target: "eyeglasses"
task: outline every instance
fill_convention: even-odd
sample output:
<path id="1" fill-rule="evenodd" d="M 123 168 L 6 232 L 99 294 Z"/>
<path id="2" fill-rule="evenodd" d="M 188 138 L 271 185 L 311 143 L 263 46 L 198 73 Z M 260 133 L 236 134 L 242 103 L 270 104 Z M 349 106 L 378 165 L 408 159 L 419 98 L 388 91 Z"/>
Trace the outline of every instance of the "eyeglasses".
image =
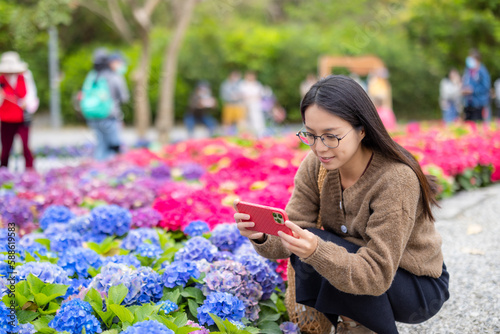
<path id="1" fill-rule="evenodd" d="M 301 140 L 302 144 L 303 143 L 309 146 L 313 146 L 315 143 L 317 138 L 320 138 L 324 145 L 330 148 L 337 148 L 341 140 L 347 136 L 354 128 L 351 128 L 344 136 L 340 137 L 333 134 L 328 134 L 328 133 L 317 136 L 302 129 L 295 135 Z"/>

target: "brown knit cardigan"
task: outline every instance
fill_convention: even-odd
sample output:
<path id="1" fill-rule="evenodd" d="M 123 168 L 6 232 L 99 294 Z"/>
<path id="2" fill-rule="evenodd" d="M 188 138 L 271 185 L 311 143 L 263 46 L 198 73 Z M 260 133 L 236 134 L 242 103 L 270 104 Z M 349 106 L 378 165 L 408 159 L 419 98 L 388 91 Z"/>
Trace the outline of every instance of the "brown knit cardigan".
<path id="1" fill-rule="evenodd" d="M 424 217 L 420 186 L 416 175 L 407 165 L 390 160 L 375 152 L 371 162 L 365 172 L 355 184 L 342 191 L 338 170 L 328 170 L 320 196 L 317 182 L 320 165 L 318 158 L 311 152 L 303 161 L 295 177 L 295 188 L 286 209 L 289 219 L 303 228 L 314 227 L 320 212 L 322 225 L 325 230 L 332 232 L 361 247 L 356 253 L 349 253 L 341 246 L 318 239 L 318 247 L 312 255 L 300 260 L 311 265 L 336 288 L 347 293 L 362 295 L 380 295 L 388 290 L 399 267 L 419 276 L 439 277 L 442 273 L 443 257 L 441 249 L 441 238 L 433 222 Z M 265 242 L 259 244 L 254 242 L 254 247 L 259 254 L 270 259 L 287 258 L 292 254 L 284 248 L 278 237 L 268 236 Z"/>

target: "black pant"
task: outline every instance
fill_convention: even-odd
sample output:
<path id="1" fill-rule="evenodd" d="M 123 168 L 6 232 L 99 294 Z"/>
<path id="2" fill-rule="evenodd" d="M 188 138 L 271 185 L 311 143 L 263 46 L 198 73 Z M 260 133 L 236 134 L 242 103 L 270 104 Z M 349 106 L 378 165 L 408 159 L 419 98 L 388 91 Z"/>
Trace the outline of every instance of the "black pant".
<path id="1" fill-rule="evenodd" d="M 483 111 L 483 107 L 475 107 L 467 106 L 464 108 L 465 120 L 468 121 L 481 121 L 483 120 L 482 111 Z"/>
<path id="2" fill-rule="evenodd" d="M 335 326 L 339 315 L 346 316 L 360 323 L 364 326 L 378 333 L 398 333 L 395 322 L 414 323 L 420 323 L 434 316 L 441 308 L 443 304 L 449 297 L 448 287 L 449 275 L 444 264 L 442 275 L 437 279 L 425 276 L 417 276 L 401 268 L 398 269 L 391 286 L 388 291 L 379 296 L 361 295 L 355 295 L 343 292 L 334 287 L 311 266 L 299 260 L 297 256 L 292 254 L 291 261 L 296 273 L 296 302 L 312 307 L 325 314 Z M 315 229 L 308 230 L 317 235 L 324 240 L 330 241 L 345 248 L 349 253 L 355 253 L 360 247 L 343 239 L 337 235 L 323 230 Z"/>

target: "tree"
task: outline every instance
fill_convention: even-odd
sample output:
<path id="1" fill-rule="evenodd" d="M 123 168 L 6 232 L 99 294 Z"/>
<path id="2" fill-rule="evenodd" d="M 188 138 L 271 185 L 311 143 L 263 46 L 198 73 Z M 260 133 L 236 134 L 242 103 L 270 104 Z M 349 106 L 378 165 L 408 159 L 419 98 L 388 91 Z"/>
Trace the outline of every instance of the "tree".
<path id="1" fill-rule="evenodd" d="M 134 118 L 137 132 L 139 137 L 144 137 L 151 122 L 151 110 L 148 98 L 148 87 L 150 71 L 151 54 L 150 43 L 150 33 L 153 26 L 152 16 L 154 11 L 162 0 L 146 0 L 142 1 L 132 0 L 123 0 L 120 2 L 116 0 L 103 1 L 99 0 L 78 0 L 78 5 L 109 21 L 125 42 L 130 43 L 136 39 L 139 39 L 141 46 L 141 51 L 139 64 L 132 74 L 132 79 L 134 83 Z M 125 18 L 131 15 L 133 24 Z"/>
<path id="2" fill-rule="evenodd" d="M 169 134 L 173 127 L 174 123 L 174 96 L 177 71 L 177 63 L 179 51 L 186 32 L 188 28 L 196 4 L 198 0 L 186 0 L 180 4 L 176 12 L 177 21 L 174 30 L 173 37 L 165 50 L 160 90 L 161 93 L 158 106 L 156 128 L 157 126 L 158 134 L 160 143 L 167 143 Z"/>

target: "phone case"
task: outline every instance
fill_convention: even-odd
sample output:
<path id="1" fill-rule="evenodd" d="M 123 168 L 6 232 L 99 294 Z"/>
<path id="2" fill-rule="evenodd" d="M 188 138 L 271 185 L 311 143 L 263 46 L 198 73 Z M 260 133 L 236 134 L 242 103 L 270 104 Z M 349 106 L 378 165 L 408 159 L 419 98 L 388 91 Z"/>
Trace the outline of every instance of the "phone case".
<path id="1" fill-rule="evenodd" d="M 286 212 L 281 209 L 245 202 L 238 202 L 236 206 L 239 213 L 245 213 L 250 215 L 250 219 L 246 221 L 251 221 L 255 223 L 254 227 L 247 229 L 278 236 L 278 231 L 282 231 L 292 236 L 292 231 L 284 225 L 285 221 L 288 220 Z"/>

